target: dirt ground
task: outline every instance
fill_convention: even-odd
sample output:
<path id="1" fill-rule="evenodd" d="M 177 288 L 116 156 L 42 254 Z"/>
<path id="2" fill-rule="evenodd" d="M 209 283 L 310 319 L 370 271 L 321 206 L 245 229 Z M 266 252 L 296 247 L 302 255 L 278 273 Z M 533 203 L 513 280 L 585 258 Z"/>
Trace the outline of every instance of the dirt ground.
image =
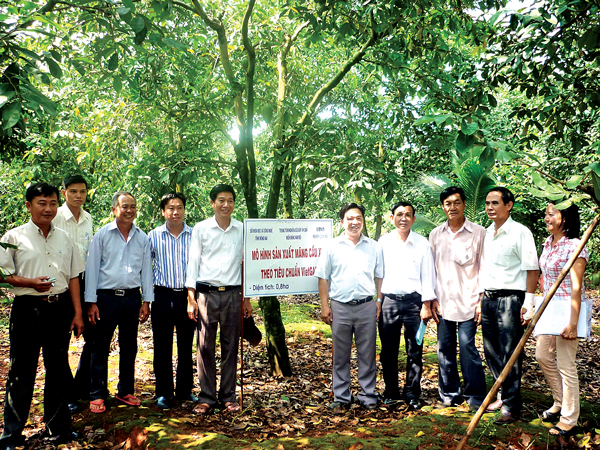
<path id="1" fill-rule="evenodd" d="M 283 438 L 318 438 L 333 434 L 354 434 L 363 427 L 386 434 L 400 421 L 439 412 L 437 389 L 437 361 L 435 357 L 435 328 L 428 327 L 429 340 L 425 348 L 422 401 L 425 406 L 422 411 L 409 412 L 403 403 L 392 409 L 382 406 L 370 412 L 355 404 L 347 410 L 329 410 L 327 406 L 332 401 L 331 386 L 331 341 L 317 331 L 293 334 L 288 337 L 288 346 L 295 376 L 287 378 L 269 376 L 267 356 L 264 341 L 255 348 L 244 347 L 243 412 L 235 415 L 217 409 L 204 417 L 193 414 L 193 403 L 176 404 L 171 410 L 162 411 L 155 407 L 152 362 L 152 337 L 149 323 L 140 326 L 138 358 L 136 368 L 136 393 L 144 400 L 141 408 L 118 406 L 112 397 L 108 403 L 111 408 L 104 415 L 92 415 L 86 407 L 73 418 L 74 427 L 82 437 L 67 448 L 177 448 L 192 447 L 203 438 L 217 439 L 210 448 L 223 448 L 233 444 L 217 441 L 222 438 L 231 438 L 237 448 L 254 448 L 253 445 Z M 550 405 L 551 396 L 538 365 L 534 360 L 535 340 L 531 338 L 526 348 L 523 383 L 525 394 L 525 420 L 535 420 L 539 411 Z M 594 336 L 580 343 L 577 360 L 579 371 L 582 399 L 594 405 L 600 403 L 600 337 Z M 26 431 L 28 448 L 53 448 L 48 442 L 39 439 L 39 434 L 43 431 L 42 412 L 44 369 L 40 358 L 33 403 Z M 0 327 L 0 404 L 4 405 L 5 382 L 9 364 L 9 350 L 8 329 Z M 581 447 L 595 448 L 594 441 L 600 443 L 600 421 L 596 416 L 600 408 L 594 413 L 582 414 L 583 438 L 586 432 L 590 439 Z M 109 385 L 114 395 L 118 379 L 118 349 L 116 344 L 111 355 Z M 71 367 L 75 369 L 83 342 L 72 340 Z M 441 438 L 449 448 L 454 448 L 459 431 Z M 600 305 L 598 294 L 594 291 L 595 305 L 594 325 L 599 326 L 598 309 Z M 452 411 L 465 414 L 460 423 L 466 426 L 470 419 L 465 406 Z M 8 321 L 9 306 L 0 306 L 0 317 Z M 317 302 L 316 297 L 290 298 L 295 302 Z M 353 370 L 353 389 L 357 390 L 355 364 Z M 380 378 L 377 386 L 378 392 L 383 392 L 383 382 Z M 510 448 L 500 442 L 496 448 Z M 522 445 L 513 448 L 538 448 Z M 400 383 L 405 378 L 401 368 Z M 478 343 L 483 357 L 480 337 Z"/>

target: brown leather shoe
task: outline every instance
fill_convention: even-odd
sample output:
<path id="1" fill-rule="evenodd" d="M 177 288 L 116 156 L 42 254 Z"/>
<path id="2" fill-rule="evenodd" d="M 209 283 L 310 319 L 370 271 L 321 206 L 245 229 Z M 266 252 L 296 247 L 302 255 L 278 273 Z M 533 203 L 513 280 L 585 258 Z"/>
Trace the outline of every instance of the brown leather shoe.
<path id="1" fill-rule="evenodd" d="M 494 412 L 500 409 L 501 408 L 503 403 L 501 399 L 497 399 L 496 401 L 488 405 L 485 411 L 487 413 Z"/>
<path id="2" fill-rule="evenodd" d="M 494 424 L 499 425 L 505 425 L 513 423 L 520 419 L 520 415 L 518 414 L 512 414 L 511 412 L 504 410 L 503 409 L 500 418 L 494 421 Z"/>

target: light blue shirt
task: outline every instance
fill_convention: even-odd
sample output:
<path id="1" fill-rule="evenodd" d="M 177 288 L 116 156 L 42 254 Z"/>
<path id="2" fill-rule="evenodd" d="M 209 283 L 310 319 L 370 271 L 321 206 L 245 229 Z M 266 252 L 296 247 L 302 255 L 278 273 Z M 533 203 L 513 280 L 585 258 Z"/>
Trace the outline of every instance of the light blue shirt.
<path id="1" fill-rule="evenodd" d="M 151 248 L 151 254 L 154 261 L 154 285 L 175 289 L 181 289 L 185 287 L 185 282 L 192 230 L 193 229 L 184 223 L 184 230 L 176 237 L 170 232 L 165 224 L 150 231 L 148 235 Z"/>
<path id="2" fill-rule="evenodd" d="M 85 301 L 91 303 L 97 303 L 97 289 L 129 289 L 141 287 L 144 301 L 151 303 L 154 299 L 152 265 L 150 243 L 146 234 L 133 224 L 126 242 L 118 227 L 115 220 L 100 229 L 96 234 L 90 244 L 86 267 L 86 278 Z"/>
<path id="3" fill-rule="evenodd" d="M 344 233 L 338 237 L 333 239 L 323 250 L 316 267 L 315 276 L 329 281 L 329 297 L 334 300 L 343 303 L 375 295 L 377 290 L 374 278 L 385 278 L 383 251 L 379 243 L 361 234 L 359 242 L 355 245 L 349 241 Z"/>

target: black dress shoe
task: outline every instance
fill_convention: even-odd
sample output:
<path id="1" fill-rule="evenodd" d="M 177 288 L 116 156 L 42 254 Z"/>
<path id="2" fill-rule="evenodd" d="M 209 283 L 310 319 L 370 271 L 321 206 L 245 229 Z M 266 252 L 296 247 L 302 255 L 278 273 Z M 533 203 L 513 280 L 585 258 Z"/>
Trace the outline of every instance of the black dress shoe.
<path id="1" fill-rule="evenodd" d="M 162 396 L 158 398 L 156 404 L 159 409 L 170 409 L 171 407 L 170 401 L 166 397 Z"/>
<path id="2" fill-rule="evenodd" d="M 421 404 L 418 399 L 411 398 L 413 399 L 409 399 L 407 403 L 408 404 L 408 408 L 410 411 L 419 410 L 421 409 Z"/>
<path id="3" fill-rule="evenodd" d="M 495 419 L 494 424 L 499 425 L 505 425 L 513 423 L 520 419 L 520 415 L 515 413 L 515 414 L 505 410 L 503 410 L 500 417 L 496 420 Z"/>
<path id="4" fill-rule="evenodd" d="M 73 402 L 75 403 L 70 403 L 68 404 L 68 408 L 71 414 L 75 414 L 81 411 L 82 407 L 80 403 L 78 402 Z"/>

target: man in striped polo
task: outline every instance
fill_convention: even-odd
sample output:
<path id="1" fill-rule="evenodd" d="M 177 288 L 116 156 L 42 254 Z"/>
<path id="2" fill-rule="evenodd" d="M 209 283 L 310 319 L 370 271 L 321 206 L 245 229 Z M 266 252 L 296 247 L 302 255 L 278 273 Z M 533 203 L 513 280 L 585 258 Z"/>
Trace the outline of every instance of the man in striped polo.
<path id="1" fill-rule="evenodd" d="M 161 409 L 171 408 L 172 399 L 198 401 L 192 393 L 193 373 L 192 348 L 195 324 L 187 315 L 187 291 L 185 281 L 192 230 L 184 221 L 186 200 L 181 193 L 172 192 L 163 196 L 160 203 L 161 212 L 165 220 L 164 224 L 149 232 L 149 236 L 152 258 L 154 262 L 153 273 L 155 298 L 151 311 L 154 351 L 154 369 L 156 380 L 156 388 L 157 406 Z M 174 328 L 177 333 L 177 364 L 176 389 L 174 386 L 172 370 L 173 336 Z"/>

